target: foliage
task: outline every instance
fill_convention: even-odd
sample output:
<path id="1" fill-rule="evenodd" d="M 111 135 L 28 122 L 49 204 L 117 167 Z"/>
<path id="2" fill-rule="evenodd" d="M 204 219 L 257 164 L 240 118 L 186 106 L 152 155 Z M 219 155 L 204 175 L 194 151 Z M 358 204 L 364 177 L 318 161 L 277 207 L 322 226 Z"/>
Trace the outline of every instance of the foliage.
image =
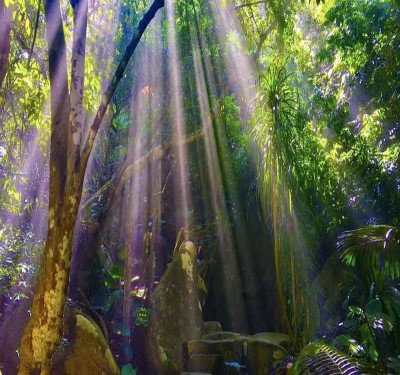
<path id="1" fill-rule="evenodd" d="M 36 239 L 34 234 L 30 231 L 24 231 L 23 228 L 17 230 L 10 225 L 4 225 L 0 230 L 0 261 L 2 266 L 0 268 L 0 278 L 1 296 L 6 298 L 10 301 L 17 301 L 21 299 L 31 297 L 31 292 L 30 287 L 33 279 L 38 269 L 41 253 L 43 249 L 43 241 Z"/>
<path id="2" fill-rule="evenodd" d="M 341 287 L 346 291 L 347 295 L 344 305 L 346 312 L 346 318 L 342 324 L 342 334 L 334 338 L 334 343 L 354 356 L 363 357 L 375 362 L 379 362 L 381 369 L 386 372 L 388 366 L 396 366 L 397 361 L 396 356 L 399 349 L 400 331 L 399 319 L 400 309 L 400 292 L 396 283 L 399 279 L 398 270 L 398 228 L 393 226 L 381 225 L 361 228 L 356 230 L 344 232 L 339 236 L 338 248 L 346 265 L 353 268 L 353 272 L 349 274 L 348 280 L 342 283 Z"/>
<path id="3" fill-rule="evenodd" d="M 367 373 L 369 374 L 380 373 L 376 368 L 369 364 L 361 361 L 358 361 L 324 342 L 320 341 L 321 342 L 315 342 L 304 347 L 288 374 L 300 374 L 310 372 L 320 375 L 329 373 L 330 374 L 358 374 Z"/>
<path id="4" fill-rule="evenodd" d="M 294 341 L 303 340 L 314 331 L 318 323 L 318 310 L 315 303 L 315 291 L 310 283 L 308 273 L 312 270 L 313 257 L 307 251 L 307 245 L 300 234 L 301 223 L 292 202 L 300 197 L 301 187 L 302 175 L 303 170 L 297 167 L 305 157 L 300 146 L 302 139 L 301 134 L 306 125 L 298 95 L 291 85 L 291 76 L 287 71 L 285 67 L 277 65 L 267 69 L 266 73 L 260 77 L 260 91 L 257 98 L 254 137 L 260 151 L 259 164 L 259 184 L 260 194 L 265 216 L 270 217 L 273 229 L 274 239 L 275 262 L 278 291 L 283 315 L 287 310 L 284 301 L 289 297 L 289 303 L 291 315 L 290 323 L 288 316 L 286 324 L 290 324 L 289 331 Z M 290 240 L 284 235 L 291 232 Z M 298 296 L 299 291 L 301 287 L 302 297 Z"/>
<path id="5" fill-rule="evenodd" d="M 338 249 L 342 251 L 342 257 L 347 265 L 355 267 L 360 267 L 366 272 L 371 272 L 376 273 L 383 272 L 383 275 L 390 277 L 394 281 L 400 277 L 400 270 L 399 249 L 400 239 L 399 228 L 394 226 L 381 225 L 377 226 L 371 226 L 344 232 L 339 236 L 338 243 Z"/>
<path id="6" fill-rule="evenodd" d="M 399 209 L 398 170 L 398 154 L 392 154 L 398 149 L 397 124 L 396 116 L 398 95 L 396 86 L 398 67 L 392 58 L 399 62 L 397 44 L 399 10 L 392 1 L 357 1 L 353 2 L 335 1 L 324 7 L 324 11 L 311 13 L 303 12 L 296 34 L 299 42 L 295 50 L 295 60 L 310 86 L 308 99 L 314 120 L 320 132 L 320 139 L 324 141 L 328 157 L 340 182 L 339 188 L 347 198 L 349 206 L 360 224 L 372 224 L 378 222 L 389 222 L 395 218 Z"/>

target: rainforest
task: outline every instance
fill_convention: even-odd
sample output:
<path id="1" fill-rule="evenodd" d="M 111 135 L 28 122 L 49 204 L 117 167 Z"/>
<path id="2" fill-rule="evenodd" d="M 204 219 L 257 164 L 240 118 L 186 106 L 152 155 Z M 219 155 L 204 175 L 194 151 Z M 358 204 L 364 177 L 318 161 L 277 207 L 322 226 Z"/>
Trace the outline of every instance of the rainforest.
<path id="1" fill-rule="evenodd" d="M 0 375 L 200 375 L 400 374 L 400 0 L 0 0 Z"/>

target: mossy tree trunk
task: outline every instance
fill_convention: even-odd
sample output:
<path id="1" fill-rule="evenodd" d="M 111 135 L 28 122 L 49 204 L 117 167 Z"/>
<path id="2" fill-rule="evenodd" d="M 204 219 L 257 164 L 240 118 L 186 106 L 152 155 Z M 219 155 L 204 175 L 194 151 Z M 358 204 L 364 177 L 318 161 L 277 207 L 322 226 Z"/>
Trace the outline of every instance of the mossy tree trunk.
<path id="1" fill-rule="evenodd" d="M 68 89 L 66 48 L 59 2 L 58 0 L 45 0 L 45 11 L 49 49 L 49 66 L 51 90 L 51 137 L 50 160 L 50 183 L 48 233 L 45 248 L 39 273 L 29 322 L 24 332 L 20 347 L 20 361 L 19 374 L 50 374 L 51 358 L 62 338 L 64 305 L 66 300 L 71 259 L 74 229 L 76 222 L 86 168 L 100 124 L 124 71 L 144 32 L 158 10 L 164 6 L 164 0 L 155 0 L 139 24 L 111 81 L 103 97 L 85 145 L 82 141 L 82 108 L 87 12 L 87 0 L 70 0 L 74 10 L 74 32 L 73 41 L 71 90 Z"/>

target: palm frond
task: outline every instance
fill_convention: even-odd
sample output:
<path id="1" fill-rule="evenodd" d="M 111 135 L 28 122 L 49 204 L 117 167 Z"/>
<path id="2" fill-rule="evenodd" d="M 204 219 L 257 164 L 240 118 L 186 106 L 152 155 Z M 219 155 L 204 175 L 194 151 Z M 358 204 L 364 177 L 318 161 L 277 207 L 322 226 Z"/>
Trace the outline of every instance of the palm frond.
<path id="1" fill-rule="evenodd" d="M 356 263 L 362 266 L 364 270 L 372 272 L 378 270 L 385 271 L 385 274 L 394 280 L 400 277 L 400 228 L 395 226 L 383 225 L 377 225 L 375 226 L 369 226 L 350 231 L 346 231 L 341 234 L 338 239 L 337 246 L 338 250 L 342 252 L 341 257 L 346 264 L 355 267 Z"/>
<path id="2" fill-rule="evenodd" d="M 321 341 L 312 343 L 304 347 L 294 364 L 287 374 L 292 375 L 296 375 L 310 373 L 317 375 L 324 375 L 328 374 L 333 375 L 351 375 L 374 374 L 383 373 L 373 365 L 356 359 Z"/>

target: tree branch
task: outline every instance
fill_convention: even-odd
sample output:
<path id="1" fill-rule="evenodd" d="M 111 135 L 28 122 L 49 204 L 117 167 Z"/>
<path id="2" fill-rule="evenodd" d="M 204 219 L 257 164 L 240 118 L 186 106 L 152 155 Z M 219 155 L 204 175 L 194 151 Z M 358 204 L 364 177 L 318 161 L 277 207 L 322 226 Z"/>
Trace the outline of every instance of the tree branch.
<path id="1" fill-rule="evenodd" d="M 59 202 L 63 199 L 66 186 L 65 185 L 67 178 L 67 156 L 70 109 L 70 103 L 68 87 L 67 59 L 66 46 L 59 0 L 45 0 L 45 11 L 48 47 L 49 65 L 49 72 L 51 92 L 51 139 L 50 178 L 57 182 L 57 184 L 50 184 L 50 203 L 57 206 L 52 200 Z"/>
<path id="2" fill-rule="evenodd" d="M 284 4 L 283 5 L 282 10 L 276 14 L 274 19 L 273 21 L 267 29 L 261 36 L 258 45 L 257 49 L 253 56 L 254 60 L 256 61 L 258 60 L 262 50 L 264 44 L 268 37 L 274 29 L 278 26 L 279 22 L 279 18 L 286 10 L 290 5 L 291 1 L 292 0 L 286 0 Z"/>
<path id="3" fill-rule="evenodd" d="M 155 0 L 140 22 L 129 44 L 126 49 L 122 59 L 114 74 L 113 78 L 102 97 L 102 100 L 97 112 L 96 116 L 91 126 L 87 141 L 82 153 L 80 166 L 81 170 L 81 173 L 84 173 L 93 145 L 95 138 L 97 134 L 103 118 L 113 95 L 119 83 L 122 78 L 129 61 L 139 42 L 144 32 L 151 21 L 154 17 L 158 10 L 164 7 L 164 0 Z"/>
<path id="4" fill-rule="evenodd" d="M 29 69 L 32 57 L 33 51 L 35 45 L 37 34 L 38 29 L 39 25 L 40 11 L 41 1 L 38 2 L 38 6 L 37 13 L 35 23 L 34 33 L 30 50 L 29 51 L 28 63 L 27 64 L 28 69 Z"/>
<path id="5" fill-rule="evenodd" d="M 167 153 L 170 149 L 178 147 L 178 145 L 184 145 L 189 144 L 201 138 L 208 131 L 212 129 L 211 124 L 207 127 L 201 128 L 189 134 L 187 134 L 185 138 L 179 142 L 175 142 L 169 141 L 163 144 L 157 146 L 152 149 L 146 154 L 138 159 L 130 163 L 126 168 L 122 167 L 122 171 L 120 175 L 111 179 L 107 182 L 92 196 L 82 205 L 81 209 L 85 209 L 88 205 L 100 196 L 110 188 L 111 190 L 113 182 L 116 182 L 108 201 L 113 203 L 117 200 L 113 197 L 120 197 L 123 189 L 128 180 L 136 173 L 144 168 L 151 162 L 157 161 L 165 157 Z M 230 88 L 230 83 L 224 86 L 223 90 L 212 111 L 211 116 L 214 118 L 221 109 L 225 97 L 228 93 Z M 108 211 L 111 208 L 107 208 Z"/>
<path id="6" fill-rule="evenodd" d="M 235 10 L 239 10 L 245 7 L 249 7 L 261 4 L 265 4 L 266 2 L 266 0 L 259 0 L 261 1 L 256 1 L 249 3 L 245 3 L 238 5 L 234 7 Z"/>
<path id="7" fill-rule="evenodd" d="M 74 26 L 71 62 L 71 86 L 70 90 L 71 112 L 71 120 L 69 132 L 68 153 L 68 170 L 70 175 L 74 172 L 75 168 L 79 167 L 80 154 L 82 145 L 82 131 L 84 119 L 83 99 L 86 45 L 87 22 L 88 16 L 88 0 L 82 0 L 73 2 Z"/>
<path id="8" fill-rule="evenodd" d="M 40 71 L 44 78 L 46 79 L 48 78 L 46 65 L 43 59 L 41 59 L 39 55 L 34 51 L 32 51 L 32 57 L 34 58 L 38 65 L 40 69 Z M 17 42 L 22 49 L 29 53 L 30 52 L 30 48 L 29 47 L 23 38 L 18 32 L 15 27 L 12 27 L 13 34 Z"/>

